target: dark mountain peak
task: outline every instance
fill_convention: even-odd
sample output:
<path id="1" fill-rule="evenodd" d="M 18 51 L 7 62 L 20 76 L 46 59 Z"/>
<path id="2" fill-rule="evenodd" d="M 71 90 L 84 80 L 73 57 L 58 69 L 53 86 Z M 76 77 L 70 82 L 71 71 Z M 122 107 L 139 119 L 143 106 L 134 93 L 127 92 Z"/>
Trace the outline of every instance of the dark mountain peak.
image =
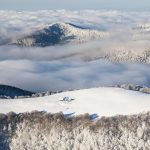
<path id="1" fill-rule="evenodd" d="M 29 91 L 28 91 L 15 87 L 7 85 L 0 84 L 0 97 L 9 97 L 14 98 L 16 96 L 30 96 L 34 93 Z"/>
<path id="2" fill-rule="evenodd" d="M 63 42 L 67 42 L 66 37 L 68 36 L 64 33 L 67 31 L 67 27 L 65 23 L 56 23 L 54 24 L 53 24 L 49 26 L 35 32 L 30 35 L 29 35 L 17 40 L 18 41 L 14 43 L 15 45 L 26 46 L 36 46 L 43 47 L 50 46 L 63 43 Z M 74 37 L 69 37 L 72 38 Z"/>

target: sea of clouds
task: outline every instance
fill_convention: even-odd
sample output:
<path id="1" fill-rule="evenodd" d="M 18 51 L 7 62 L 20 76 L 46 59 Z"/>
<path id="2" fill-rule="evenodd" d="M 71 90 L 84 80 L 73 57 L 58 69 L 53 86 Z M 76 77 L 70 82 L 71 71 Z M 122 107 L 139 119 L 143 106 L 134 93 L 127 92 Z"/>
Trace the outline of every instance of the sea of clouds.
<path id="1" fill-rule="evenodd" d="M 40 29 L 49 24 L 60 22 L 70 23 L 74 23 L 77 25 L 82 25 L 82 26 L 105 31 L 111 31 L 116 32 L 117 30 L 122 31 L 124 31 L 124 35 L 118 38 L 125 38 L 127 34 L 127 30 L 129 30 L 138 26 L 144 25 L 149 26 L 150 22 L 150 13 L 148 12 L 131 12 L 109 11 L 95 11 L 91 10 L 79 11 L 73 11 L 59 10 L 53 11 L 47 10 L 31 12 L 5 11 L 0 10 L 0 41 L 6 37 L 8 38 L 12 37 L 14 38 L 20 36 L 25 35 L 37 30 L 38 29 Z"/>
<path id="2" fill-rule="evenodd" d="M 149 86 L 150 84 L 150 65 L 139 64 L 121 63 L 116 63 L 110 62 L 106 60 L 100 60 L 88 62 L 73 62 L 51 61 L 53 62 L 45 61 L 40 61 L 18 60 L 6 60 L 0 62 L 0 79 L 1 83 L 5 84 L 12 85 L 33 91 L 61 90 L 75 89 L 82 88 L 88 88 L 98 86 L 107 86 L 119 84 L 129 83 L 142 85 Z"/>
<path id="3" fill-rule="evenodd" d="M 82 11 L 67 11 L 63 10 L 55 11 L 47 11 L 47 10 L 31 12 L 2 11 L 1 9 L 0 14 L 0 83 L 16 86 L 27 90 L 36 91 L 58 90 L 62 90 L 82 88 L 87 88 L 97 86 L 112 86 L 112 85 L 128 83 L 150 86 L 150 65 L 148 64 L 134 62 L 126 62 L 118 61 L 120 62 L 109 61 L 105 59 L 100 59 L 99 49 L 105 52 L 117 48 L 124 51 L 132 49 L 135 53 L 140 55 L 141 50 L 149 51 L 150 46 L 149 42 L 150 38 L 150 12 L 131 12 L 107 11 L 94 11 L 90 10 Z M 90 41 L 87 43 L 73 45 L 53 46 L 44 48 L 20 47 L 9 45 L 3 45 L 8 41 L 13 39 L 14 40 L 42 28 L 49 24 L 60 22 L 72 23 L 93 29 L 106 31 L 111 33 L 115 36 L 101 41 Z"/>

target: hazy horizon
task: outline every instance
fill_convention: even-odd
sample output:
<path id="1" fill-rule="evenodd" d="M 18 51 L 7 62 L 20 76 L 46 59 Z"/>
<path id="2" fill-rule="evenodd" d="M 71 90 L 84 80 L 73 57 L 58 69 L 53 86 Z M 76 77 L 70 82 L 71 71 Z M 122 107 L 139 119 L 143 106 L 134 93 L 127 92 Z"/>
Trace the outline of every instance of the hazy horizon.
<path id="1" fill-rule="evenodd" d="M 150 9 L 150 1 L 148 0 L 139 1 L 137 2 L 136 0 L 132 0 L 132 2 L 129 0 L 120 1 L 120 0 L 81 0 L 83 1 L 75 0 L 60 0 L 62 1 L 56 0 L 15 0 L 12 1 L 8 0 L 0 0 L 1 6 L 0 4 L 0 9 L 3 10 L 14 10 L 21 11 L 21 10 L 25 11 L 44 10 L 57 10 L 61 9 L 72 10 L 83 10 L 87 9 L 98 10 L 113 10 L 132 11 L 149 11 Z"/>

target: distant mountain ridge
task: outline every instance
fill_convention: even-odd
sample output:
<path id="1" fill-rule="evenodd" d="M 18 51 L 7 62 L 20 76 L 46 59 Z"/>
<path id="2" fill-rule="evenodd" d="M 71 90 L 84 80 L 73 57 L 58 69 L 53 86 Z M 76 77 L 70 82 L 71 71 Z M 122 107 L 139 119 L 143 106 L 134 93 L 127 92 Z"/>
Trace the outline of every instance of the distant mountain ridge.
<path id="1" fill-rule="evenodd" d="M 34 95 L 34 93 L 29 91 L 23 90 L 22 89 L 11 86 L 0 84 L 0 97 L 3 98 L 8 98 L 6 97 L 14 98 L 16 96 L 32 96 L 33 93 Z"/>
<path id="2" fill-rule="evenodd" d="M 20 46 L 26 46 L 43 47 L 50 46 L 59 44 L 63 44 L 71 42 L 80 43 L 82 43 L 89 40 L 100 39 L 104 38 L 109 36 L 109 33 L 107 32 L 95 30 L 72 24 L 73 23 L 57 23 L 53 24 L 44 28 L 34 32 L 31 34 L 21 38 L 14 42 L 13 44 Z"/>

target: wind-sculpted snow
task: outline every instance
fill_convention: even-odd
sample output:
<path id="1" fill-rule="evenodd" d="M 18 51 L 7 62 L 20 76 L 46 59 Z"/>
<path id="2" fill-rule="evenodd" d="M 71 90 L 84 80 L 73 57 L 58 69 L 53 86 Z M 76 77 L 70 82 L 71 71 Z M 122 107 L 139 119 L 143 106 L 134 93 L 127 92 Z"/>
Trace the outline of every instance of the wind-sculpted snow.
<path id="1" fill-rule="evenodd" d="M 128 116 L 103 117 L 95 121 L 90 120 L 90 115 L 86 114 L 75 117 L 69 118 L 64 117 L 64 115 L 60 113 L 56 114 L 49 114 L 45 112 L 38 112 L 35 112 L 20 114 L 11 113 L 7 114 L 0 114 L 0 134 L 4 136 L 0 136 L 0 148 L 4 150 L 25 150 L 23 149 L 37 150 L 52 149 L 57 150 L 61 149 L 76 150 L 78 149 L 83 150 L 87 149 L 88 150 L 92 149 L 96 150 L 100 149 L 102 150 L 111 149 L 131 150 L 144 149 L 149 149 L 150 145 L 150 138 L 149 140 L 150 132 L 150 112 L 146 113 Z"/>

